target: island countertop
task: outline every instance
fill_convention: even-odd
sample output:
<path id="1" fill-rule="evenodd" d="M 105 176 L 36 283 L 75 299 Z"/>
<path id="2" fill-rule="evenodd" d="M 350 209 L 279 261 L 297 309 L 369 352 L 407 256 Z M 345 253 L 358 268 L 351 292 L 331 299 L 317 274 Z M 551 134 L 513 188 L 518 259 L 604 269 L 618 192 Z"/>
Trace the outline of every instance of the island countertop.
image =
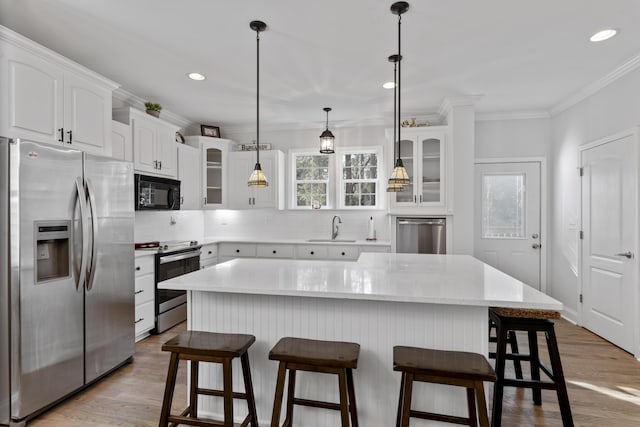
<path id="1" fill-rule="evenodd" d="M 562 311 L 562 303 L 469 255 L 430 255 L 416 254 L 362 253 L 357 262 L 341 261 L 318 261 L 275 259 L 236 259 L 159 283 L 158 288 L 236 294 L 326 298 L 470 306 L 518 307 Z"/>

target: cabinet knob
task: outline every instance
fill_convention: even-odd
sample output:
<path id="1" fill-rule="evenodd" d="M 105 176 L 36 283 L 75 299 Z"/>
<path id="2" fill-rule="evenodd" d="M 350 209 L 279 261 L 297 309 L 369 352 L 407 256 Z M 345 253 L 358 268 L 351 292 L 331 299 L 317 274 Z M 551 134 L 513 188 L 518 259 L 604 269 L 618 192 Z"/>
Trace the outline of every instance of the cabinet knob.
<path id="1" fill-rule="evenodd" d="M 139 291 L 135 291 L 136 296 L 138 294 L 140 294 L 144 292 L 144 290 L 143 290 L 137 290 Z"/>
<path id="2" fill-rule="evenodd" d="M 68 144 L 72 144 L 72 131 L 70 130 L 71 131 L 67 131 L 67 133 L 69 136 Z"/>
<path id="3" fill-rule="evenodd" d="M 313 255 L 314 255 L 314 251 L 311 251 L 310 254 Z"/>
<path id="4" fill-rule="evenodd" d="M 58 132 L 60 132 L 60 136 L 59 137 L 58 142 L 64 142 L 64 128 L 60 128 L 59 127 Z"/>
<path id="5" fill-rule="evenodd" d="M 138 265 L 136 268 L 136 271 L 140 271 L 141 269 L 140 265 L 139 267 Z"/>
<path id="6" fill-rule="evenodd" d="M 274 250 L 272 252 L 273 254 L 277 254 L 275 253 L 278 251 Z"/>
<path id="7" fill-rule="evenodd" d="M 236 253 L 240 253 L 240 250 L 238 249 L 236 249 Z"/>
<path id="8" fill-rule="evenodd" d="M 144 318 L 140 318 L 135 321 L 136 324 L 144 320 Z"/>
<path id="9" fill-rule="evenodd" d="M 212 251 L 208 251 L 208 254 L 211 255 L 212 253 Z"/>
<path id="10" fill-rule="evenodd" d="M 344 256 L 345 254 L 345 252 L 341 252 L 341 255 Z"/>

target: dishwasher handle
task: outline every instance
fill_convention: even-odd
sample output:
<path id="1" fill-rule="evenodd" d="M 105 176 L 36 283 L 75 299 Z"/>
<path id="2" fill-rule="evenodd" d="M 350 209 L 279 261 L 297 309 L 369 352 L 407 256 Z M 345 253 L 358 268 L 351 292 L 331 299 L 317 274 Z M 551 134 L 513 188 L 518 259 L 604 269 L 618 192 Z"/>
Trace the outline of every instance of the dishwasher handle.
<path id="1" fill-rule="evenodd" d="M 399 225 L 426 225 L 445 226 L 445 220 L 423 220 L 417 219 L 419 220 L 398 220 L 397 223 Z"/>

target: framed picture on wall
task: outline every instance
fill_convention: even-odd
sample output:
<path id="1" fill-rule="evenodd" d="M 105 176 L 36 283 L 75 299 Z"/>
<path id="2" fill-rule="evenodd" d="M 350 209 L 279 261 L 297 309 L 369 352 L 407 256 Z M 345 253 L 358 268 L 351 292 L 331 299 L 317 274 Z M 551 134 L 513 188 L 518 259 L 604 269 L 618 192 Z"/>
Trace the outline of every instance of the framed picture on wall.
<path id="1" fill-rule="evenodd" d="M 201 135 L 204 136 L 211 137 L 220 138 L 220 130 L 218 126 L 201 125 Z"/>

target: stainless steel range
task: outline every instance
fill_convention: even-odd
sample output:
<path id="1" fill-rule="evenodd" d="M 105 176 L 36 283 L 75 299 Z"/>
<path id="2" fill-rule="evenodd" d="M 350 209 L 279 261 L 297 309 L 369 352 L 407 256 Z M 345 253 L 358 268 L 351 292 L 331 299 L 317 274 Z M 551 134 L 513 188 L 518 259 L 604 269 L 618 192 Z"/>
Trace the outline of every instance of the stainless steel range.
<path id="1" fill-rule="evenodd" d="M 153 242 L 146 244 L 137 244 L 137 249 L 143 249 L 156 251 L 155 258 L 155 327 L 152 333 L 161 333 L 187 319 L 186 292 L 176 290 L 158 289 L 158 284 L 163 281 L 199 270 L 200 264 L 201 245 L 196 241 L 171 241 L 169 242 Z"/>

